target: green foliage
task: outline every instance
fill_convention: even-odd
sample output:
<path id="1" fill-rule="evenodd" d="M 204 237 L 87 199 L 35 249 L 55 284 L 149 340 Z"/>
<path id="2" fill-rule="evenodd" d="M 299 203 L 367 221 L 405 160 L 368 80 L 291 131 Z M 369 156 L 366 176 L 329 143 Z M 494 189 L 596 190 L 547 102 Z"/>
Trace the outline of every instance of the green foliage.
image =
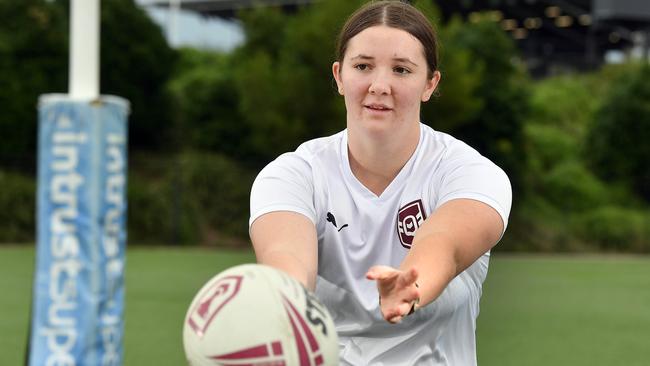
<path id="1" fill-rule="evenodd" d="M 338 0 L 314 3 L 300 10 L 295 16 L 289 17 L 272 8 L 259 8 L 242 15 L 248 42 L 232 56 L 239 61 L 234 67 L 236 92 L 240 98 L 238 109 L 250 135 L 245 146 L 249 146 L 253 155 L 267 161 L 282 152 L 293 149 L 304 140 L 333 133 L 345 127 L 344 105 L 333 87 L 331 64 L 335 56 L 335 37 L 347 16 L 355 10 L 361 2 Z M 457 20 L 450 25 L 443 27 L 437 7 L 431 0 L 422 0 L 415 3 L 441 30 L 443 80 L 439 87 L 440 97 L 423 106 L 422 119 L 437 129 L 457 134 L 501 165 L 518 181 L 525 153 L 522 147 L 521 125 L 526 106 L 521 74 L 511 61 L 515 55 L 514 45 L 505 33 L 492 23 L 469 25 Z"/>
<path id="2" fill-rule="evenodd" d="M 581 153 L 586 132 L 590 121 L 600 100 L 591 96 L 589 78 L 584 75 L 554 77 L 537 81 L 531 89 L 530 98 L 531 112 L 528 116 L 524 128 L 527 155 L 526 184 L 530 191 L 540 193 L 548 179 L 547 174 L 555 169 L 557 165 L 570 161 L 572 166 L 586 174 L 591 174 L 582 165 Z M 563 201 L 560 196 L 554 202 Z M 571 179 L 568 175 L 565 179 Z"/>
<path id="3" fill-rule="evenodd" d="M 131 113 L 129 117 L 129 145 L 135 148 L 155 148 L 169 150 L 173 142 L 173 128 L 171 116 L 169 95 L 165 93 L 165 85 L 170 76 L 174 66 L 175 54 L 166 43 L 161 30 L 133 0 L 112 0 L 101 2 L 101 93 L 122 96 L 131 102 Z"/>
<path id="4" fill-rule="evenodd" d="M 247 40 L 244 46 L 236 51 L 232 57 L 236 62 L 233 66 L 233 90 L 238 96 L 237 108 L 241 117 L 240 122 L 249 133 L 243 142 L 253 156 L 265 162 L 271 160 L 277 153 L 294 149 L 303 132 L 304 127 L 292 119 L 283 109 L 282 102 L 297 97 L 298 92 L 283 83 L 278 69 L 282 67 L 279 60 L 283 47 L 286 47 L 286 24 L 288 19 L 278 8 L 268 7 L 261 7 L 240 13 Z"/>
<path id="5" fill-rule="evenodd" d="M 582 141 L 590 122 L 599 106 L 600 98 L 594 96 L 593 83 L 588 77 L 580 75 L 565 76 L 567 75 L 540 80 L 531 92 L 530 101 L 531 110 L 529 116 L 529 122 L 537 125 L 552 126 L 578 141 Z"/>
<path id="6" fill-rule="evenodd" d="M 464 24 L 459 18 L 455 18 L 448 24 L 443 24 L 439 8 L 430 0 L 420 0 L 413 3 L 429 20 L 433 24 L 438 36 L 439 69 L 442 77 L 435 94 L 430 101 L 422 105 L 421 113 L 423 122 L 428 124 L 440 131 L 452 132 L 469 123 L 477 116 L 483 106 L 484 101 L 478 94 L 477 89 L 481 82 L 483 73 L 483 65 L 476 65 L 472 60 L 473 56 L 470 51 L 453 42 L 449 42 Z"/>
<path id="7" fill-rule="evenodd" d="M 215 133 L 209 135 L 210 143 L 198 142 L 196 146 L 263 163 L 286 151 L 292 150 L 304 140 L 334 133 L 345 127 L 345 106 L 334 89 L 330 66 L 335 57 L 335 37 L 346 18 L 363 2 L 331 0 L 300 9 L 294 16 L 287 16 L 274 7 L 260 7 L 241 14 L 247 42 L 226 61 L 215 63 L 230 70 L 229 76 L 208 70 L 209 60 L 197 67 L 202 72 L 177 74 L 173 84 L 174 95 L 189 94 L 201 101 L 228 102 L 237 99 L 237 113 L 222 112 L 218 116 L 208 111 L 215 104 L 193 105 L 198 111 L 192 114 L 185 105 L 180 107 L 180 119 L 199 136 L 206 136 L 202 128 L 195 129 L 196 125 L 213 126 Z M 512 42 L 498 27 L 491 23 L 468 25 L 457 20 L 446 26 L 439 24 L 439 11 L 431 0 L 421 0 L 415 4 L 441 29 L 443 81 L 440 85 L 440 96 L 424 106 L 422 112 L 423 120 L 437 129 L 457 134 L 501 165 L 513 176 L 518 176 L 524 156 L 521 134 L 521 119 L 526 108 L 521 74 L 512 62 L 516 52 Z M 244 157 L 224 147 L 234 140 L 246 153 Z M 222 133 L 224 129 L 237 131 L 230 134 Z M 230 90 L 227 94 L 216 90 Z M 194 125 L 186 121 L 199 121 Z M 485 55 L 485 47 L 491 50 Z"/>
<path id="8" fill-rule="evenodd" d="M 463 126 L 471 123 L 477 118 L 479 113 L 483 108 L 485 100 L 480 96 L 478 90 L 484 70 L 484 64 L 477 65 L 472 60 L 473 56 L 469 50 L 461 47 L 456 43 L 446 40 L 452 38 L 453 34 L 463 27 L 463 23 L 458 19 L 453 19 L 440 35 L 440 66 L 441 78 L 436 95 L 427 103 L 423 104 L 421 113 L 424 122 L 438 130 L 452 133 Z M 435 24 L 435 20 L 429 19 Z"/>
<path id="9" fill-rule="evenodd" d="M 558 210 L 550 205 L 544 200 L 539 199 L 537 202 L 530 202 L 514 201 L 506 232 L 502 238 L 493 250 L 496 252 L 552 252 L 558 250 L 559 243 L 563 242 L 566 235 L 565 225 L 561 222 L 557 225 L 555 218 L 559 216 L 548 215 L 538 211 L 538 207 L 540 203 L 544 209 L 551 210 L 557 214 Z"/>
<path id="10" fill-rule="evenodd" d="M 180 144 L 184 147 L 216 152 L 236 157 L 241 160 L 249 159 L 247 141 L 250 132 L 246 125 L 242 123 L 238 108 L 239 96 L 234 86 L 235 80 L 232 70 L 236 60 L 228 55 L 186 48 L 179 51 L 179 60 L 176 71 L 168 86 L 174 102 L 177 116 L 177 126 L 174 133 Z"/>
<path id="11" fill-rule="evenodd" d="M 596 73 L 581 75 L 568 75 L 541 80 L 533 84 L 531 95 L 531 111 L 525 126 L 525 138 L 528 157 L 525 180 L 528 194 L 519 197 L 519 204 L 514 207 L 509 230 L 499 247 L 508 250 L 575 251 L 606 250 L 632 252 L 647 252 L 650 239 L 647 210 L 648 206 L 641 201 L 623 184 L 612 181 L 604 181 L 588 163 L 592 158 L 593 150 L 584 150 L 588 143 L 595 133 L 593 121 L 601 120 L 604 107 L 613 90 L 621 89 L 622 79 L 629 74 L 630 66 L 606 67 Z M 611 105 L 611 114 L 620 113 L 617 106 Z M 612 133 L 601 130 L 600 134 Z"/>
<path id="12" fill-rule="evenodd" d="M 127 199 L 128 203 L 128 242 L 142 244 L 176 244 L 190 242 L 198 239 L 191 221 L 183 220 L 182 211 L 179 200 L 183 193 L 175 190 L 176 186 L 170 177 L 174 171 L 173 157 L 155 157 L 151 155 L 138 156 L 132 154 L 129 170 Z"/>
<path id="13" fill-rule="evenodd" d="M 589 132 L 585 154 L 593 169 L 603 178 L 608 181 L 621 181 L 626 183 L 644 199 L 650 202 L 650 143 L 650 84 L 646 81 L 650 79 L 650 66 L 644 65 L 632 67 L 615 80 L 601 107 L 594 120 Z"/>
<path id="14" fill-rule="evenodd" d="M 0 148 L 0 163 L 16 165 L 13 161 L 18 160 L 24 170 L 32 170 L 33 159 L 22 159 L 35 156 L 37 128 L 37 118 L 36 107 L 38 96 L 45 93 L 66 93 L 68 76 L 69 1 L 64 0 L 56 1 L 30 0 L 13 1 L 1 0 L 0 5 L 0 77 L 2 83 L 0 90 L 0 135 L 4 138 Z M 131 103 L 130 143 L 132 147 L 159 147 L 167 143 L 170 136 L 169 100 L 163 91 L 174 60 L 173 54 L 163 38 L 160 30 L 133 0 L 111 0 L 102 2 L 101 43 L 101 92 L 107 94 L 115 94 L 129 99 Z"/>
<path id="15" fill-rule="evenodd" d="M 642 211 L 616 206 L 605 206 L 583 214 L 577 218 L 575 224 L 577 232 L 584 240 L 598 245 L 601 249 L 617 251 L 650 252 L 650 215 L 647 211 Z"/>
<path id="16" fill-rule="evenodd" d="M 517 53 L 512 39 L 496 24 L 490 21 L 483 21 L 476 23 L 461 23 L 457 21 L 451 23 L 445 33 L 444 44 L 453 45 L 453 49 L 464 49 L 469 55 L 469 66 L 466 70 L 481 70 L 480 76 L 474 90 L 473 94 L 479 101 L 469 99 L 472 112 L 467 115 L 468 119 L 451 128 L 451 133 L 469 144 L 501 166 L 509 176 L 516 194 L 523 191 L 522 178 L 524 174 L 526 155 L 524 145 L 523 126 L 528 110 L 528 82 L 523 70 L 514 63 Z M 461 63 L 463 58 L 459 55 L 458 59 Z"/>
<path id="17" fill-rule="evenodd" d="M 586 77 L 577 75 L 551 78 L 536 82 L 531 91 L 531 111 L 524 128 L 527 155 L 526 184 L 530 194 L 541 195 L 545 200 L 566 212 L 579 211 L 612 201 L 611 193 L 602 182 L 595 177 L 582 160 L 581 152 L 586 131 L 599 99 L 590 96 Z"/>
<path id="18" fill-rule="evenodd" d="M 359 4 L 353 1 L 334 0 L 325 2 L 319 2 L 299 10 L 297 16 L 287 17 L 274 8 L 258 8 L 242 15 L 247 41 L 245 45 L 234 53 L 233 58 L 239 62 L 233 67 L 236 91 L 240 99 L 238 106 L 242 121 L 250 132 L 245 145 L 250 147 L 250 153 L 262 162 L 268 161 L 280 153 L 294 149 L 304 140 L 333 133 L 345 127 L 345 114 L 342 102 L 333 88 L 331 65 L 334 60 L 335 37 L 344 20 Z"/>
<path id="19" fill-rule="evenodd" d="M 338 95 L 332 74 L 332 64 L 335 59 L 335 48 L 336 38 L 346 19 L 363 1 L 332 0 L 313 7 L 305 8 L 287 24 L 287 33 L 286 46 L 281 54 L 280 63 L 284 66 L 281 72 L 288 88 L 296 92 L 295 98 L 288 100 L 286 105 L 290 115 L 294 115 L 304 126 L 308 137 L 318 137 L 331 134 L 339 131 L 345 127 L 345 114 L 343 98 Z"/>
<path id="20" fill-rule="evenodd" d="M 240 238 L 247 238 L 248 234 L 249 202 L 250 191 L 255 175 L 242 167 L 236 162 L 219 155 L 202 153 L 186 152 L 181 155 L 179 160 L 180 180 L 180 190 L 186 194 L 186 200 L 190 201 L 187 208 L 196 210 L 189 216 L 196 220 L 201 236 L 201 241 L 208 244 L 217 244 L 219 239 L 230 236 L 236 236 Z"/>
<path id="21" fill-rule="evenodd" d="M 30 0 L 18 1 L 0 0 L 0 79 L 3 85 L 0 89 L 0 133 L 3 140 L 0 146 L 0 163 L 6 164 L 15 158 L 35 156 L 37 127 L 36 105 L 39 94 L 64 91 L 67 87 L 67 26 L 64 12 L 54 4 L 40 0 Z M 33 164 L 31 158 L 28 164 Z"/>
<path id="22" fill-rule="evenodd" d="M 175 156 L 164 157 L 148 154 L 139 154 L 132 158 L 128 197 L 129 201 L 129 242 L 144 244 L 152 243 L 222 245 L 228 244 L 241 245 L 241 239 L 246 238 L 248 232 L 249 196 L 254 174 L 248 171 L 232 160 L 216 154 L 187 152 Z"/>
<path id="23" fill-rule="evenodd" d="M 625 186 L 614 182 L 607 182 L 598 177 L 588 163 L 596 147 L 585 144 L 595 134 L 593 120 L 598 120 L 606 98 L 629 70 L 629 66 L 608 67 L 592 74 L 555 77 L 535 82 L 531 94 L 531 112 L 525 126 L 526 145 L 528 156 L 526 171 L 527 194 L 513 208 L 512 226 L 504 239 L 507 249 L 555 251 L 580 251 L 601 249 L 638 252 L 647 251 L 648 233 L 641 229 L 649 208 L 633 196 Z"/>
<path id="24" fill-rule="evenodd" d="M 436 33 L 440 27 L 442 23 L 442 18 L 440 10 L 435 2 L 431 0 L 415 0 L 410 3 L 426 16 L 432 24 Z"/>
<path id="25" fill-rule="evenodd" d="M 250 190 L 255 174 L 243 168 L 233 160 L 215 154 L 187 152 L 176 156 L 137 153 L 130 156 L 127 198 L 128 202 L 128 239 L 130 243 L 145 244 L 163 244 L 247 245 L 246 239 L 248 232 L 249 198 Z M 0 242 L 13 243 L 29 242 L 35 239 L 36 182 L 31 176 L 0 171 L 0 184 L 3 188 L 0 192 Z"/>
<path id="26" fill-rule="evenodd" d="M 579 140 L 549 122 L 545 124 L 529 123 L 525 124 L 525 136 L 527 143 L 527 155 L 529 159 L 528 166 L 528 174 L 534 177 L 535 181 L 541 179 L 551 168 L 567 159 L 578 159 L 580 156 Z"/>
<path id="27" fill-rule="evenodd" d="M 312 3 L 289 15 L 274 7 L 258 7 L 240 14 L 247 42 L 230 55 L 184 48 L 175 53 L 165 44 L 161 31 L 132 0 L 102 1 L 102 92 L 123 96 L 131 101 L 130 132 L 130 153 L 128 230 L 130 243 L 228 244 L 239 245 L 246 243 L 249 189 L 257 167 L 308 139 L 328 135 L 345 128 L 345 110 L 342 98 L 337 94 L 330 69 L 335 57 L 335 37 L 346 18 L 364 1 L 332 0 Z M 458 17 L 442 24 L 439 10 L 432 0 L 419 0 L 414 2 L 439 30 L 442 79 L 436 96 L 422 107 L 422 120 L 469 143 L 506 170 L 514 186 L 514 201 L 508 231 L 496 250 L 525 251 L 581 251 L 598 249 L 649 252 L 648 207 L 632 191 L 650 200 L 650 85 L 650 68 L 636 65 L 608 66 L 592 74 L 562 76 L 531 82 L 516 61 L 518 56 L 512 41 L 494 22 L 463 23 Z M 67 60 L 67 0 L 48 2 L 40 0 L 0 1 L 0 75 L 2 79 L 0 121 L 0 165 L 25 158 L 33 161 L 36 137 L 36 102 L 39 94 L 65 91 Z M 28 176 L 5 172 L 0 173 L 3 241 L 28 241 L 34 238 L 35 182 Z M 164 153 L 142 153 L 142 149 L 161 149 Z"/>
<path id="28" fill-rule="evenodd" d="M 0 206 L 0 242 L 25 242 L 34 240 L 35 224 L 36 194 L 36 186 L 34 180 L 29 177 L 19 174 L 0 171 Z"/>
<path id="29" fill-rule="evenodd" d="M 270 160 L 280 153 L 295 149 L 305 134 L 305 124 L 294 115 L 289 114 L 287 106 L 291 103 L 299 104 L 296 90 L 285 86 L 281 76 L 284 75 L 267 53 L 259 52 L 247 56 L 240 62 L 235 72 L 236 82 L 235 86 L 240 96 L 239 107 L 243 122 L 251 133 L 248 137 L 250 146 L 253 154 L 261 157 L 266 161 Z M 278 88 L 278 84 L 284 87 Z"/>
<path id="30" fill-rule="evenodd" d="M 246 55 L 251 53 L 260 52 L 267 53 L 272 59 L 277 59 L 286 37 L 286 23 L 288 20 L 288 16 L 284 14 L 280 8 L 274 7 L 254 7 L 250 9 L 239 13 L 239 18 L 243 27 L 246 41 L 244 45 L 237 51 L 237 55 Z"/>
<path id="31" fill-rule="evenodd" d="M 566 160 L 554 166 L 542 180 L 542 195 L 557 207 L 569 212 L 579 212 L 601 206 L 609 201 L 608 188 L 600 181 L 581 163 L 575 160 Z"/>

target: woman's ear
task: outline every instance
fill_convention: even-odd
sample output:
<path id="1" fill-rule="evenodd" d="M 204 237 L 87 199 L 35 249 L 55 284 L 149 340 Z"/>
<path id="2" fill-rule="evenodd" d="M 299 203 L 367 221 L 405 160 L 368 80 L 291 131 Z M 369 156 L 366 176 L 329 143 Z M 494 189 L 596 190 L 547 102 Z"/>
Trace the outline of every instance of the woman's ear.
<path id="1" fill-rule="evenodd" d="M 340 73 L 341 72 L 340 67 L 341 65 L 339 61 L 335 61 L 332 66 L 332 70 L 333 76 L 336 82 L 338 90 L 339 95 L 344 95 L 343 85 L 341 80 Z"/>
<path id="2" fill-rule="evenodd" d="M 427 83 L 423 92 L 421 99 L 422 102 L 427 102 L 435 91 L 439 82 L 441 78 L 441 74 L 439 71 L 435 71 L 433 74 L 432 78 L 427 80 Z"/>

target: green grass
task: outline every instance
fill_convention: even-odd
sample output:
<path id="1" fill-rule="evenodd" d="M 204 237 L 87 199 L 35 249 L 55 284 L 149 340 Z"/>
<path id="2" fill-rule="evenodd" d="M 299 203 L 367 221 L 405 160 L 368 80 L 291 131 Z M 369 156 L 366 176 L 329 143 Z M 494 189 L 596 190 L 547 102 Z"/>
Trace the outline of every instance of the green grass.
<path id="1" fill-rule="evenodd" d="M 155 365 L 186 365 L 182 347 L 182 334 L 183 320 L 191 301 L 200 288 L 214 275 L 232 265 L 255 261 L 252 252 L 243 251 L 168 249 L 134 249 L 127 253 L 126 291 L 125 326 L 125 345 L 124 366 Z"/>
<path id="2" fill-rule="evenodd" d="M 477 331 L 479 364 L 500 366 L 519 365 L 623 365 L 628 366 L 649 364 L 650 348 L 650 257 L 595 256 L 589 257 L 515 257 L 498 254 L 494 256 L 485 285 Z"/>
<path id="3" fill-rule="evenodd" d="M 226 268 L 239 263 L 254 261 L 253 253 L 248 251 L 204 250 L 198 249 L 136 248 L 127 252 L 124 366 L 171 365 L 185 365 L 182 344 L 182 329 L 185 313 L 193 297 L 202 285 L 215 274 Z M 34 249 L 25 247 L 0 247 L 0 293 L 8 295 L 0 297 L 0 365 L 22 365 L 27 335 L 34 260 Z"/>
<path id="4" fill-rule="evenodd" d="M 18 366 L 23 364 L 29 319 L 34 260 L 33 249 L 21 247 L 0 247 L 0 365 L 14 365 Z"/>
<path id="5" fill-rule="evenodd" d="M 493 257 L 481 304 L 481 313 L 478 324 L 478 356 L 480 366 L 537 365 L 623 365 L 648 365 L 650 330 L 650 257 L 564 256 L 512 256 L 496 253 Z M 212 275 L 231 265 L 252 261 L 253 257 L 250 252 L 190 249 L 136 248 L 128 251 L 126 280 L 127 288 L 125 351 L 125 366 L 155 365 L 160 366 L 184 366 L 181 339 L 182 320 L 193 295 Z M 25 247 L 0 247 L 0 293 L 5 294 L 0 301 L 0 365 L 22 365 L 26 340 L 34 256 L 34 249 Z"/>

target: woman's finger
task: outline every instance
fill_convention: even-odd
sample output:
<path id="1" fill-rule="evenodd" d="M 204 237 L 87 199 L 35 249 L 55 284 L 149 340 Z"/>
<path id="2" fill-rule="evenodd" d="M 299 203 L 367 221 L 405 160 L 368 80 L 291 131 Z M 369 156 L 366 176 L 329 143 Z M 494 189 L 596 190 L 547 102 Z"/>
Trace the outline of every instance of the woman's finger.
<path id="1" fill-rule="evenodd" d="M 400 277 L 399 281 L 399 285 L 403 287 L 408 287 L 415 283 L 418 277 L 418 273 L 416 269 L 415 268 L 411 268 L 410 270 L 404 271 Z"/>
<path id="2" fill-rule="evenodd" d="M 366 278 L 372 280 L 384 280 L 399 275 L 400 271 L 388 266 L 377 265 L 372 267 L 368 270 L 366 274 Z"/>

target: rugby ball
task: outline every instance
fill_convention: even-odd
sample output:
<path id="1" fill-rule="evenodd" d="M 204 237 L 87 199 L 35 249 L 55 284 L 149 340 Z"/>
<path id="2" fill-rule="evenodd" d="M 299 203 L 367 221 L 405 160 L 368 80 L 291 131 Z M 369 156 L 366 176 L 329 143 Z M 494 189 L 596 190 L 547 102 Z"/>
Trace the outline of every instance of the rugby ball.
<path id="1" fill-rule="evenodd" d="M 183 344 L 188 363 L 192 366 L 232 366 L 241 365 L 270 366 L 323 366 L 338 365 L 338 339 L 332 319 L 325 307 L 306 289 L 296 280 L 283 272 L 268 266 L 257 264 L 246 264 L 233 267 L 222 272 L 211 279 L 199 290 L 188 309 L 183 326 Z"/>

